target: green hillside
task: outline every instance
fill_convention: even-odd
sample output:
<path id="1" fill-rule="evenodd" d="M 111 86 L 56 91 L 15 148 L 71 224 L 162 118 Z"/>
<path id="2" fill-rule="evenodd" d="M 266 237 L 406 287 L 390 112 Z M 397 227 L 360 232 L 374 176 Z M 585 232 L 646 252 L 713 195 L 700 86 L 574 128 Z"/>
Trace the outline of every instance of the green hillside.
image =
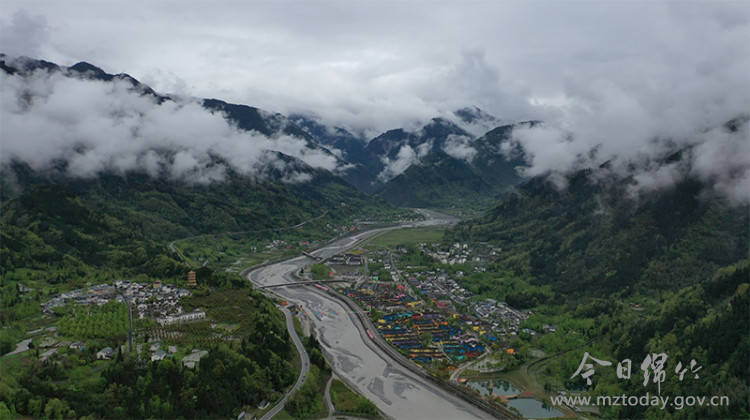
<path id="1" fill-rule="evenodd" d="M 196 268 L 200 284 L 182 303 L 189 308 L 206 310 L 209 321 L 160 328 L 152 319 L 135 320 L 135 340 L 148 352 L 149 335 L 157 334 L 179 349 L 179 353 L 155 364 L 129 353 L 118 354 L 115 360 L 98 360 L 97 351 L 106 346 L 117 348 L 126 341 L 128 313 L 126 305 L 112 301 L 101 307 L 69 304 L 55 309 L 54 314 L 42 314 L 42 304 L 63 292 L 122 279 L 149 284 L 156 280 L 184 286 L 187 268 L 167 246 L 172 240 L 198 235 L 239 231 L 255 244 L 288 238 L 323 240 L 335 236 L 339 225 L 350 225 L 354 219 L 391 221 L 415 215 L 363 194 L 327 172 L 312 171 L 312 183 L 291 184 L 230 174 L 226 182 L 201 185 L 155 179 L 134 172 L 124 176 L 107 174 L 91 179 L 76 179 L 35 171 L 20 163 L 3 169 L 0 226 L 0 371 L 0 418 L 14 414 L 32 417 L 69 418 L 88 416 L 99 418 L 199 418 L 236 416 L 242 407 L 256 407 L 264 400 L 275 401 L 296 377 L 298 361 L 285 328 L 284 317 L 263 294 L 247 290 L 248 283 L 237 274 L 204 267 Z M 61 346 L 50 356 L 36 346 L 45 339 L 85 341 L 85 351 Z M 209 351 L 195 370 L 183 368 L 178 360 L 196 347 Z M 34 348 L 17 354 L 8 355 L 23 339 L 33 339 Z M 311 219 L 304 229 L 294 228 Z M 201 236 L 210 244 L 212 235 Z M 213 323 L 228 329 L 214 329 Z"/>
<path id="2" fill-rule="evenodd" d="M 71 179 L 36 173 L 24 166 L 15 166 L 12 176 L 6 176 L 1 222 L 3 239 L 0 258 L 3 274 L 16 270 L 58 268 L 64 271 L 88 266 L 161 276 L 172 276 L 179 267 L 173 257 L 165 255 L 167 241 L 200 234 L 236 231 L 254 231 L 257 238 L 268 238 L 274 235 L 277 228 L 291 226 L 319 216 L 332 223 L 341 223 L 354 218 L 392 219 L 410 214 L 358 192 L 338 178 L 324 172 L 318 172 L 314 183 L 286 184 L 252 179 L 234 175 L 226 182 L 207 185 L 193 185 L 153 179 L 141 174 L 130 174 L 126 176 L 103 175 L 95 179 Z"/>
<path id="3" fill-rule="evenodd" d="M 420 164 L 412 165 L 403 173 L 389 181 L 378 194 L 390 202 L 412 207 L 453 208 L 488 208 L 494 200 L 495 188 L 477 175 L 466 161 L 451 158 L 441 153 L 426 160 Z"/>
<path id="4" fill-rule="evenodd" d="M 497 250 L 497 258 L 485 272 L 467 276 L 459 282 L 468 289 L 534 312 L 521 326 L 540 333 L 553 324 L 557 332 L 533 335 L 524 332 L 508 344 L 516 350 L 516 362 L 521 366 L 507 374 L 548 395 L 585 393 L 604 396 L 657 394 L 656 383 L 644 384 L 641 363 L 648 354 L 665 353 L 668 358 L 666 377 L 661 385 L 661 396 L 729 396 L 728 407 L 666 407 L 613 406 L 599 407 L 603 418 L 746 418 L 750 413 L 750 371 L 748 363 L 750 290 L 748 208 L 715 198 L 707 199 L 705 184 L 687 178 L 671 188 L 634 197 L 628 194 L 626 179 L 618 182 L 595 182 L 596 171 L 584 170 L 569 176 L 567 189 L 559 190 L 544 178 L 534 178 L 502 198 L 493 209 L 480 218 L 462 222 L 446 233 L 446 241 L 485 242 Z M 632 360 L 632 379 L 617 378 L 613 369 L 598 366 L 591 387 L 579 376 L 572 378 L 585 352 L 606 361 Z M 701 367 L 696 378 L 689 369 L 685 380 L 674 373 L 678 363 L 687 366 L 693 359 Z M 546 356 L 538 360 L 531 349 L 541 350 Z"/>
<path id="5" fill-rule="evenodd" d="M 427 207 L 443 209 L 479 210 L 483 211 L 491 208 L 500 194 L 521 182 L 521 178 L 517 172 L 515 167 L 526 166 L 519 151 L 511 155 L 501 149 L 501 145 L 509 140 L 515 127 L 521 127 L 535 124 L 535 122 L 525 122 L 516 124 L 499 126 L 470 143 L 476 154 L 470 161 L 451 156 L 441 149 L 439 143 L 433 147 L 433 151 L 419 162 L 412 165 L 402 173 L 385 183 L 377 194 L 392 203 L 403 206 L 416 207 Z"/>
<path id="6" fill-rule="evenodd" d="M 704 187 L 698 181 L 686 179 L 670 190 L 636 199 L 629 198 L 625 181 L 606 185 L 594 182 L 589 176 L 593 173 L 588 170 L 571 175 L 567 189 L 560 191 L 544 179 L 536 178 L 519 187 L 517 191 L 505 194 L 497 205 L 481 218 L 461 223 L 449 233 L 449 239 L 460 240 L 488 241 L 501 249 L 500 256 L 503 266 L 537 284 L 552 285 L 557 292 L 591 295 L 626 289 L 630 290 L 651 289 L 671 290 L 700 282 L 711 277 L 718 268 L 732 264 L 748 254 L 748 208 L 733 206 L 720 199 L 705 200 L 699 196 Z"/>

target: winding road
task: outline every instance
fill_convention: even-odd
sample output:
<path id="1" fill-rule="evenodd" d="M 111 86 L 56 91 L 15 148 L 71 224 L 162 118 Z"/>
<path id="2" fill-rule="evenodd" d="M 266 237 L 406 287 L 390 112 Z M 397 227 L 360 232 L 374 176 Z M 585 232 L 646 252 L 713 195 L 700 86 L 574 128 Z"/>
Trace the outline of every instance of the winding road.
<path id="1" fill-rule="evenodd" d="M 299 355 L 301 359 L 301 371 L 294 385 L 275 406 L 264 415 L 260 420 L 269 420 L 277 414 L 284 408 L 287 401 L 295 392 L 301 388 L 308 375 L 310 367 L 310 362 L 309 357 L 301 341 L 294 328 L 293 317 L 291 313 L 287 308 L 280 306 L 277 307 L 284 313 L 286 320 L 286 326 Z"/>
<path id="2" fill-rule="evenodd" d="M 331 392 L 331 387 L 332 383 L 335 378 L 335 374 L 332 374 L 326 384 L 324 395 L 324 401 L 326 405 L 328 412 L 328 418 L 333 418 L 335 412 L 335 408 L 332 401 Z"/>
<path id="3" fill-rule="evenodd" d="M 402 366 L 390 356 L 382 351 L 371 341 L 359 320 L 341 303 L 333 297 L 319 291 L 313 287 L 277 287 L 274 293 L 293 303 L 297 304 L 310 314 L 319 341 L 327 354 L 336 374 L 355 387 L 357 391 L 375 403 L 387 416 L 397 419 L 472 419 L 491 418 L 492 416 L 457 396 L 424 379 Z M 364 240 L 384 231 L 406 227 L 446 224 L 455 221 L 430 212 L 427 220 L 405 226 L 376 229 L 339 239 L 315 251 L 314 256 L 326 258 L 352 248 Z M 307 257 L 301 256 L 253 270 L 246 277 L 256 285 L 261 286 L 295 281 L 290 275 L 311 260 Z"/>

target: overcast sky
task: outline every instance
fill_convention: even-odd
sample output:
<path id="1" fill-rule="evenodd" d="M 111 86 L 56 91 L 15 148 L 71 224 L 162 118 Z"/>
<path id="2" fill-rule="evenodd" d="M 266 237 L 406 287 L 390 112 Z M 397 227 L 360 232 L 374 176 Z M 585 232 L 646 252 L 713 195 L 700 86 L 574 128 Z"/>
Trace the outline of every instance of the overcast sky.
<path id="1" fill-rule="evenodd" d="M 89 61 L 112 73 L 126 72 L 162 91 L 225 99 L 283 112 L 312 110 L 329 121 L 383 129 L 473 103 L 506 120 L 550 117 L 563 106 L 596 104 L 601 88 L 627 93 L 633 101 L 659 101 L 659 106 L 670 105 L 670 90 L 708 81 L 725 95 L 747 88 L 750 2 L 541 2 L 451 2 L 423 1 L 394 2 L 328 1 L 270 2 L 146 1 L 142 2 L 5 0 L 1 12 L 0 50 L 10 54 L 24 54 L 70 65 L 80 60 Z"/>
<path id="2" fill-rule="evenodd" d="M 0 15 L 0 51 L 13 55 L 26 55 L 69 65 L 84 59 L 112 73 L 126 72 L 161 92 L 223 99 L 281 112 L 312 112 L 327 122 L 374 133 L 440 115 L 466 105 L 476 105 L 504 120 L 543 119 L 548 130 L 518 135 L 534 160 L 530 175 L 570 167 L 593 147 L 599 150 L 599 159 L 636 153 L 654 153 L 654 138 L 668 138 L 679 143 L 697 144 L 696 136 L 750 110 L 750 1 L 658 2 L 526 1 L 522 2 L 354 1 L 245 2 L 151 1 L 138 2 L 5 0 Z M 747 150 L 747 145 L 733 140 L 716 159 Z M 750 190 L 750 169 L 741 171 Z"/>

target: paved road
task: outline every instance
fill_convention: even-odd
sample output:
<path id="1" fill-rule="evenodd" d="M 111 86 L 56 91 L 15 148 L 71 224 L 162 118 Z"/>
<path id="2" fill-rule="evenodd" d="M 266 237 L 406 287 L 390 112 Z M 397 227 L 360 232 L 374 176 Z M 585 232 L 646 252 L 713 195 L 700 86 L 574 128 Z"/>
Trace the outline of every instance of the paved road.
<path id="1" fill-rule="evenodd" d="M 457 382 L 461 374 L 468 368 L 476 364 L 491 354 L 490 352 L 486 352 L 480 357 L 474 360 L 465 363 L 461 365 L 452 373 L 450 377 L 450 381 Z"/>
<path id="2" fill-rule="evenodd" d="M 324 399 L 328 412 L 328 419 L 333 418 L 335 412 L 335 408 L 332 402 L 330 388 L 331 390 L 331 384 L 335 377 L 335 374 L 332 374 L 327 383 L 325 389 L 324 395 Z"/>
<path id="3" fill-rule="evenodd" d="M 277 414 L 284 408 L 286 403 L 293 393 L 300 389 L 309 373 L 310 365 L 309 357 L 301 341 L 294 328 L 293 317 L 290 311 L 284 307 L 278 307 L 283 311 L 286 318 L 286 326 L 294 344 L 301 358 L 301 370 L 296 382 L 292 388 L 287 392 L 279 403 L 262 417 L 261 420 L 269 420 Z"/>
<path id="4" fill-rule="evenodd" d="M 321 345 L 330 356 L 330 361 L 335 372 L 349 382 L 363 395 L 375 403 L 387 416 L 397 419 L 463 419 L 492 418 L 489 414 L 406 369 L 372 343 L 359 321 L 339 301 L 312 287 L 281 287 L 273 290 L 289 301 L 301 305 L 309 313 Z M 311 260 L 305 257 L 298 257 L 249 272 L 248 277 L 256 285 L 277 284 L 285 281 L 291 282 L 290 274 Z M 328 257 L 352 248 L 365 239 L 390 228 L 364 232 L 338 240 L 316 251 L 317 256 Z M 416 225 L 442 224 L 434 218 Z"/>
<path id="5" fill-rule="evenodd" d="M 180 251 L 176 248 L 175 243 L 177 241 L 173 241 L 168 244 L 169 249 L 172 253 L 177 255 L 182 262 L 187 266 L 189 266 L 189 265 L 184 257 Z"/>

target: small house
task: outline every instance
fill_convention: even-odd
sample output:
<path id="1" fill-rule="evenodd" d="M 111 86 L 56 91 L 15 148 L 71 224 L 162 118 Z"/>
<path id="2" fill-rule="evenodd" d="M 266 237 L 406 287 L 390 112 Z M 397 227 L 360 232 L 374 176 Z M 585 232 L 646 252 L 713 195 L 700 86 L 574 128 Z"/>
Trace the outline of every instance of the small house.
<path id="1" fill-rule="evenodd" d="M 153 352 L 151 357 L 151 361 L 160 361 L 164 359 L 167 355 L 167 353 L 163 350 L 159 350 L 155 352 Z"/>
<path id="2" fill-rule="evenodd" d="M 102 359 L 107 360 L 111 359 L 114 355 L 115 354 L 114 350 L 110 347 L 106 347 L 97 352 L 97 359 Z"/>

